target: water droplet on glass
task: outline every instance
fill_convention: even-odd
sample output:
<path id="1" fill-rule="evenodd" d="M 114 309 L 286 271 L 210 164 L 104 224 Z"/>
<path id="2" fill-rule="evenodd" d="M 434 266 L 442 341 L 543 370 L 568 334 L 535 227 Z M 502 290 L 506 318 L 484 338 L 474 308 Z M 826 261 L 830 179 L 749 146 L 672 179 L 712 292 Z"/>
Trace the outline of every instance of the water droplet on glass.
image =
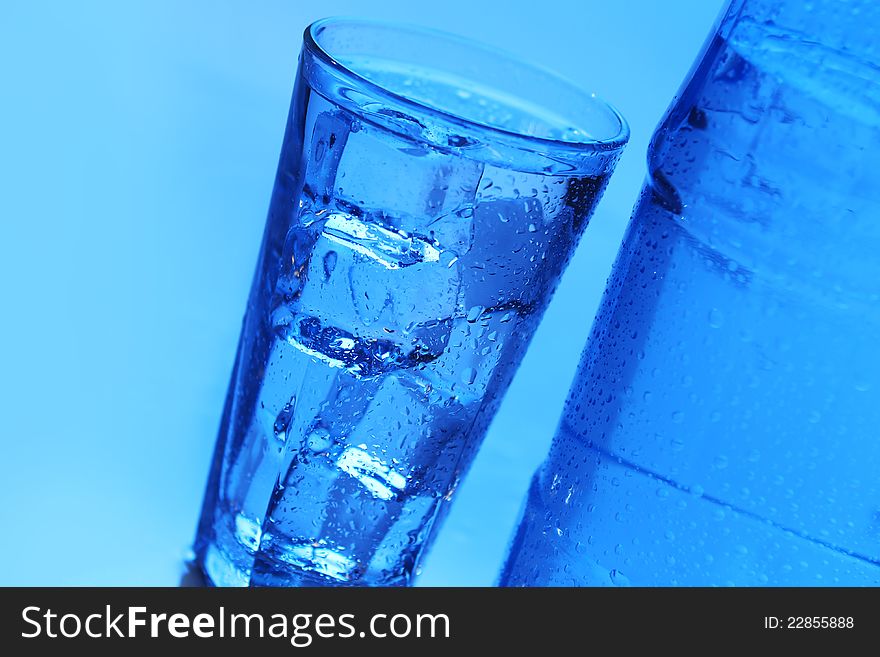
<path id="1" fill-rule="evenodd" d="M 475 323 L 480 317 L 484 311 L 486 307 L 480 305 L 476 305 L 471 308 L 468 312 L 466 318 L 469 323 Z"/>
<path id="2" fill-rule="evenodd" d="M 630 581 L 628 577 L 616 569 L 610 570 L 609 576 L 611 581 L 614 586 L 622 587 L 626 587 L 630 586 Z"/>
<path id="3" fill-rule="evenodd" d="M 306 439 L 306 445 L 311 451 L 320 453 L 328 450 L 331 445 L 331 440 L 329 431 L 326 428 L 318 427 L 309 434 Z"/>
<path id="4" fill-rule="evenodd" d="M 293 396 L 290 401 L 286 403 L 276 417 L 273 427 L 273 431 L 276 439 L 283 443 L 286 441 L 289 427 L 293 417 L 296 399 Z"/>

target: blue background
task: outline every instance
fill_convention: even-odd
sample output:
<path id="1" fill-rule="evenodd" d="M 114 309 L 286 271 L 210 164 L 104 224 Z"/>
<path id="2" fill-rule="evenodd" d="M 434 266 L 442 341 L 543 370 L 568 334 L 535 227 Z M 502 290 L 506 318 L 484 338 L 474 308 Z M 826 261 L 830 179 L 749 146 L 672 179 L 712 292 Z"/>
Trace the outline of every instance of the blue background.
<path id="1" fill-rule="evenodd" d="M 303 26 L 325 15 L 347 15 L 418 23 L 482 40 L 554 69 L 614 103 L 631 122 L 632 140 L 571 264 L 425 567 L 421 585 L 489 585 L 497 575 L 529 478 L 546 451 L 620 238 L 644 175 L 644 155 L 651 132 L 687 72 L 720 9 L 721 0 L 496 2 L 470 0 L 353 2 L 173 2 L 11 3 L 0 22 L 0 281 L 4 311 L 0 331 L 0 585 L 175 585 L 194 529 L 280 147 Z"/>

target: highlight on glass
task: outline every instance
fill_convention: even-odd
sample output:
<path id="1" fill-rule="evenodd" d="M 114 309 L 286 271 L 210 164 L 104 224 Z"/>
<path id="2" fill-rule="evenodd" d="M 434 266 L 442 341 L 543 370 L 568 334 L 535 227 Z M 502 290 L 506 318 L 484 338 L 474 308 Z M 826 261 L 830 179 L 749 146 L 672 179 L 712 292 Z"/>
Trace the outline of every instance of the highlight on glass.
<path id="1" fill-rule="evenodd" d="M 628 138 L 627 124 L 612 107 L 552 74 L 485 47 L 437 31 L 331 18 L 307 28 L 263 242 L 238 348 L 196 539 L 196 562 L 210 583 L 221 585 L 408 585 L 447 509 Z"/>

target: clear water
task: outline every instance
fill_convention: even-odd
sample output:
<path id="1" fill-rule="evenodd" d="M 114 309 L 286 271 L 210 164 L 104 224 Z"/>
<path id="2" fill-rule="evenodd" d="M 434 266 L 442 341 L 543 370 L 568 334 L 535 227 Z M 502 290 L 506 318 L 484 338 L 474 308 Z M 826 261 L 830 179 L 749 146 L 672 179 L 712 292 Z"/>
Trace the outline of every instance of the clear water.
<path id="1" fill-rule="evenodd" d="M 381 58 L 359 56 L 346 58 L 343 63 L 378 85 L 431 108 L 484 125 L 534 137 L 575 143 L 591 139 L 603 139 L 600 125 L 586 126 L 587 117 L 578 115 L 576 107 L 558 106 L 552 103 L 538 104 L 469 79 L 438 70 Z M 599 135 L 593 131 L 599 127 Z"/>
<path id="2" fill-rule="evenodd" d="M 656 134 L 649 160 L 651 178 L 628 231 L 548 459 L 535 477 L 501 582 L 505 585 L 880 585 L 880 350 L 875 343 L 880 332 L 880 184 L 876 70 L 842 52 L 825 50 L 798 34 L 744 20 L 729 40 L 715 39 L 691 83 Z"/>
<path id="3" fill-rule="evenodd" d="M 391 585 L 408 583 L 417 571 L 420 558 L 475 450 L 605 182 L 604 177 L 525 173 L 494 166 L 393 134 L 307 90 L 301 80 L 295 95 L 260 264 L 250 302 L 197 543 L 198 560 L 212 583 L 223 585 Z M 391 116 L 400 123 L 416 119 L 371 100 L 365 116 Z M 500 100 L 471 98 L 477 107 L 499 107 Z M 522 108 L 512 107 L 510 115 L 522 116 Z"/>

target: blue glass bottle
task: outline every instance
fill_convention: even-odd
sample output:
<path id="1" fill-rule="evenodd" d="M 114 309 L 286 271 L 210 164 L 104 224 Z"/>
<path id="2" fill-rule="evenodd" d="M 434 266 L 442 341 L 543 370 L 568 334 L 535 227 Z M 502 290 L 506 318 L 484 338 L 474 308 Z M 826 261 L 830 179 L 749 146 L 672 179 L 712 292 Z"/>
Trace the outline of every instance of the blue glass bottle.
<path id="1" fill-rule="evenodd" d="M 649 177 L 619 254 L 549 456 L 536 475 L 500 583 L 506 585 L 880 585 L 880 193 L 880 6 L 870 2 L 800 2 L 745 0 L 731 2 L 683 88 L 657 130 L 649 150 Z"/>

